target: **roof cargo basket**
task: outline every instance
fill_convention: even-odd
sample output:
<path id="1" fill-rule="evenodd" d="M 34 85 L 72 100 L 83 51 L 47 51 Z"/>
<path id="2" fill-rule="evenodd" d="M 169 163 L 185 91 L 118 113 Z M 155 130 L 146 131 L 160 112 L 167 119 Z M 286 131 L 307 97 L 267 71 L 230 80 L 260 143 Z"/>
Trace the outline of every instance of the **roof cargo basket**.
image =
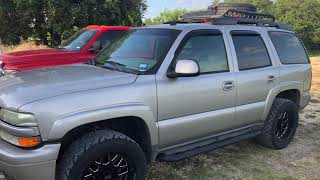
<path id="1" fill-rule="evenodd" d="M 252 12 L 257 12 L 257 9 L 255 5 L 246 3 L 215 3 L 208 7 L 209 10 L 216 10 L 218 15 L 219 14 L 225 12 L 226 10 L 233 9 Z"/>
<path id="2" fill-rule="evenodd" d="M 216 11 L 203 11 L 188 13 L 184 15 L 181 16 L 179 20 L 185 22 L 200 22 L 198 23 L 204 22 L 208 22 L 212 21 L 217 18 L 221 18 L 223 17 L 244 19 L 259 20 L 274 22 L 275 21 L 275 17 L 271 15 L 267 14 L 263 14 L 254 12 L 243 11 L 239 10 L 230 9 L 221 14 L 221 15 L 216 13 Z"/>
<path id="3" fill-rule="evenodd" d="M 215 10 L 204 11 L 194 12 L 186 14 L 180 17 L 179 22 L 174 22 L 177 23 L 211 23 L 215 25 L 249 25 L 267 27 L 275 27 L 280 29 L 291 30 L 291 28 L 289 25 L 277 23 L 275 21 L 275 17 L 271 15 L 267 14 L 258 13 L 232 9 L 230 9 L 225 11 L 225 12 L 221 14 L 217 14 Z"/>

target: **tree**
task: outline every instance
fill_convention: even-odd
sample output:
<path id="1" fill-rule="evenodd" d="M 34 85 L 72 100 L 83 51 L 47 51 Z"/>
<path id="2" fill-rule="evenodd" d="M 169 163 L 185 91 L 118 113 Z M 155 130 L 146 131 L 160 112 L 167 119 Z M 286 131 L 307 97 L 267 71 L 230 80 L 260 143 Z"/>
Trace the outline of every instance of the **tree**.
<path id="1" fill-rule="evenodd" d="M 163 23 L 173 21 L 177 21 L 180 16 L 184 14 L 190 12 L 184 9 L 176 9 L 174 10 L 166 10 L 160 13 L 161 14 L 157 17 L 152 19 L 153 18 L 146 18 L 145 20 L 145 24 L 148 25 L 162 24 Z"/>
<path id="2" fill-rule="evenodd" d="M 146 10 L 146 0 L 0 0 L 0 36 L 5 44 L 15 44 L 20 42 L 20 38 L 26 38 L 30 37 L 39 43 L 47 45 L 55 46 L 61 43 L 61 40 L 66 38 L 76 30 L 91 24 L 104 25 L 116 25 L 137 26 L 142 25 L 142 21 L 143 15 Z"/>
<path id="3" fill-rule="evenodd" d="M 22 6 L 26 4 L 23 2 L 17 3 L 16 1 L 10 0 L 1 0 L 0 3 L 0 39 L 1 37 L 4 44 L 16 44 L 20 42 L 21 38 L 26 38 L 32 33 L 30 28 L 29 27 L 30 22 L 28 16 L 21 11 Z"/>
<path id="4" fill-rule="evenodd" d="M 320 42 L 320 5 L 320 1 L 316 0 L 278 0 L 275 4 L 275 14 L 279 22 L 283 22 L 291 25 L 294 31 L 299 34 L 299 35 L 309 49 L 319 48 Z"/>

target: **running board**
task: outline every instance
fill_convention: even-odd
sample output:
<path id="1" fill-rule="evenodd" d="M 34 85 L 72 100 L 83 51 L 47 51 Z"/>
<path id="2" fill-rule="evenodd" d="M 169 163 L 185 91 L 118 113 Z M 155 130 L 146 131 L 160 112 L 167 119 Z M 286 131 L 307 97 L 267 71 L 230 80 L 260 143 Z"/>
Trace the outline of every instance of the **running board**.
<path id="1" fill-rule="evenodd" d="M 168 162 L 177 161 L 192 157 L 199 154 L 206 153 L 219 148 L 234 144 L 240 141 L 249 139 L 255 137 L 261 133 L 262 126 L 255 126 L 247 128 L 243 129 L 233 132 L 221 135 L 216 136 L 207 140 L 191 144 L 186 146 L 168 150 L 160 153 L 160 154 L 157 159 L 161 161 Z"/>

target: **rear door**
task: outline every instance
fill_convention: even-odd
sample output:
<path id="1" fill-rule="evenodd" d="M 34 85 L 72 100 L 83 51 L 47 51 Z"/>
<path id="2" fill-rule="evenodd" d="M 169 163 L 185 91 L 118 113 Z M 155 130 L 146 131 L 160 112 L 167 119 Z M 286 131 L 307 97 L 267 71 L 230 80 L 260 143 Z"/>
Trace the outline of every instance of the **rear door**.
<path id="1" fill-rule="evenodd" d="M 245 30 L 241 31 L 237 30 L 232 30 L 230 33 L 231 42 L 233 42 L 234 58 L 237 65 L 235 66 L 237 90 L 236 103 L 236 122 L 242 125 L 248 125 L 261 122 L 267 98 L 271 89 L 278 83 L 279 73 L 273 65 L 273 61 L 272 54 L 267 46 L 265 39 L 265 35 L 261 34 L 256 31 L 251 31 Z"/>

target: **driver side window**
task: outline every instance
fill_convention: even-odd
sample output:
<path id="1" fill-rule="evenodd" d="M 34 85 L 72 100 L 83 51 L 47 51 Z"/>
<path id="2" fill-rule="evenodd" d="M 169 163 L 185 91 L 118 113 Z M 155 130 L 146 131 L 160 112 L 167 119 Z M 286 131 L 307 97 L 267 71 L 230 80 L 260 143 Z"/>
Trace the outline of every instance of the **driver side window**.
<path id="1" fill-rule="evenodd" d="M 185 59 L 190 60 L 194 60 L 199 63 L 200 69 L 200 74 L 204 74 L 224 72 L 228 72 L 229 70 L 227 55 L 223 38 L 221 34 L 207 34 L 201 35 L 195 35 L 190 37 L 184 44 L 178 56 L 177 61 Z"/>

